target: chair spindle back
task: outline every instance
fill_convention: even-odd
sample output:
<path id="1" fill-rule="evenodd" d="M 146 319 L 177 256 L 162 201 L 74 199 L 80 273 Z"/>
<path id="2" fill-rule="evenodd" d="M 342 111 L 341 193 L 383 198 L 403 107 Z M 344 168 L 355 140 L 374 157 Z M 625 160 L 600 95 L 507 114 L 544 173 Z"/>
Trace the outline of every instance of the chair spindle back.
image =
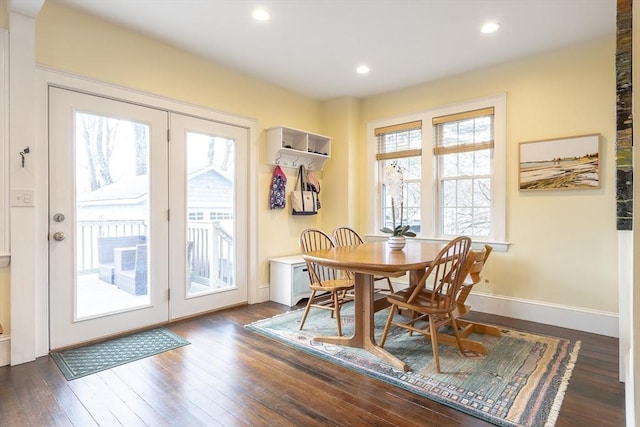
<path id="1" fill-rule="evenodd" d="M 356 231 L 351 228 L 347 226 L 340 226 L 335 229 L 333 233 L 333 239 L 336 246 L 356 246 L 365 242 L 360 235 Z"/>
<path id="2" fill-rule="evenodd" d="M 450 310 L 455 304 L 456 297 L 464 279 L 465 273 L 467 271 L 474 256 L 470 254 L 471 239 L 465 236 L 461 236 L 452 240 L 440 251 L 426 271 L 424 275 L 408 299 L 408 303 L 412 303 L 425 294 L 423 292 L 427 278 L 433 287 L 429 294 L 431 299 L 432 306 L 441 308 L 443 312 Z"/>
<path id="3" fill-rule="evenodd" d="M 311 251 L 330 249 L 334 247 L 333 239 L 323 231 L 316 229 L 306 229 L 301 234 L 299 240 L 300 247 L 303 253 L 313 252 Z M 341 273 L 337 269 L 319 265 L 311 261 L 306 261 L 307 266 L 311 283 L 317 285 L 322 285 L 322 282 L 326 281 L 339 279 L 341 277 Z"/>

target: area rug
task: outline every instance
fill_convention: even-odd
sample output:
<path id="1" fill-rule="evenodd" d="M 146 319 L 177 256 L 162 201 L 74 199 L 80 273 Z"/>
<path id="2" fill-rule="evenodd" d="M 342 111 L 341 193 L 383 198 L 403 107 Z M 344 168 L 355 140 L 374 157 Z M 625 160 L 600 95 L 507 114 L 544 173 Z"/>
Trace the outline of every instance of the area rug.
<path id="1" fill-rule="evenodd" d="M 50 353 L 52 357 L 67 380 L 72 380 L 137 360 L 141 359 L 189 344 L 190 343 L 166 328 L 157 328 L 102 342 L 63 351 Z"/>
<path id="2" fill-rule="evenodd" d="M 404 372 L 392 367 L 364 350 L 316 342 L 312 336 L 336 334 L 335 320 L 324 310 L 311 310 L 303 330 L 298 330 L 303 310 L 297 310 L 245 325 L 248 329 L 330 361 L 389 383 L 500 426 L 554 426 L 580 347 L 580 341 L 572 342 L 568 340 L 507 329 L 502 329 L 502 338 L 473 333 L 469 338 L 483 343 L 488 351 L 487 356 L 463 357 L 454 346 L 439 345 L 441 373 L 435 372 L 431 343 L 418 333 L 410 336 L 406 330 L 392 327 L 384 348 L 409 365 L 410 372 Z M 344 335 L 353 334 L 353 308 L 351 303 L 343 308 L 341 314 Z M 382 310 L 375 315 L 376 337 L 378 343 L 389 310 Z"/>

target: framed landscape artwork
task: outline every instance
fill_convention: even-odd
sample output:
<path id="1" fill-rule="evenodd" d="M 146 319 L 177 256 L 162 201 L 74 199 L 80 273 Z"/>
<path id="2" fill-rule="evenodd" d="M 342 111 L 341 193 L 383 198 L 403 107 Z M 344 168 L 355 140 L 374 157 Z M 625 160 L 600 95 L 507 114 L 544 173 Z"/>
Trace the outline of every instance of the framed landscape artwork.
<path id="1" fill-rule="evenodd" d="M 519 143 L 519 190 L 525 190 L 591 189 L 600 187 L 600 134 L 594 134 L 554 139 Z"/>

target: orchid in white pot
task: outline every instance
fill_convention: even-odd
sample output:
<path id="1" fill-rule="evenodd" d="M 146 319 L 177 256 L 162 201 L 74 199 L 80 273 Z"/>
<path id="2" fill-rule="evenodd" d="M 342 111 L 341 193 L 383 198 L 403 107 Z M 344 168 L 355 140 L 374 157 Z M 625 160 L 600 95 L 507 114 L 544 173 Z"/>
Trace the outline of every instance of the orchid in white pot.
<path id="1" fill-rule="evenodd" d="M 392 228 L 384 227 L 379 231 L 392 234 L 393 237 L 402 237 L 406 236 L 415 238 L 416 234 L 410 230 L 410 225 L 403 225 L 403 187 L 404 181 L 402 169 L 396 162 L 385 165 L 383 180 L 387 191 L 391 199 L 392 223 Z M 399 205 L 399 224 L 396 226 L 396 210 Z"/>

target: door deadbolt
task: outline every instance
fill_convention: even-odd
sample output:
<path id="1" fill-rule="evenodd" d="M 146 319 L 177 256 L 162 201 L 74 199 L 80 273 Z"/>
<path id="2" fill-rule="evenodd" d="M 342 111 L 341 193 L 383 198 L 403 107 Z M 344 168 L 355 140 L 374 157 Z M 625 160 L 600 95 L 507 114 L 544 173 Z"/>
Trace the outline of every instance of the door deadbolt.
<path id="1" fill-rule="evenodd" d="M 53 236 L 54 240 L 59 241 L 63 241 L 65 238 L 66 237 L 64 232 L 57 232 L 53 234 Z"/>
<path id="2" fill-rule="evenodd" d="M 63 222 L 65 219 L 65 215 L 61 213 L 57 213 L 53 216 L 53 220 L 56 222 Z"/>

